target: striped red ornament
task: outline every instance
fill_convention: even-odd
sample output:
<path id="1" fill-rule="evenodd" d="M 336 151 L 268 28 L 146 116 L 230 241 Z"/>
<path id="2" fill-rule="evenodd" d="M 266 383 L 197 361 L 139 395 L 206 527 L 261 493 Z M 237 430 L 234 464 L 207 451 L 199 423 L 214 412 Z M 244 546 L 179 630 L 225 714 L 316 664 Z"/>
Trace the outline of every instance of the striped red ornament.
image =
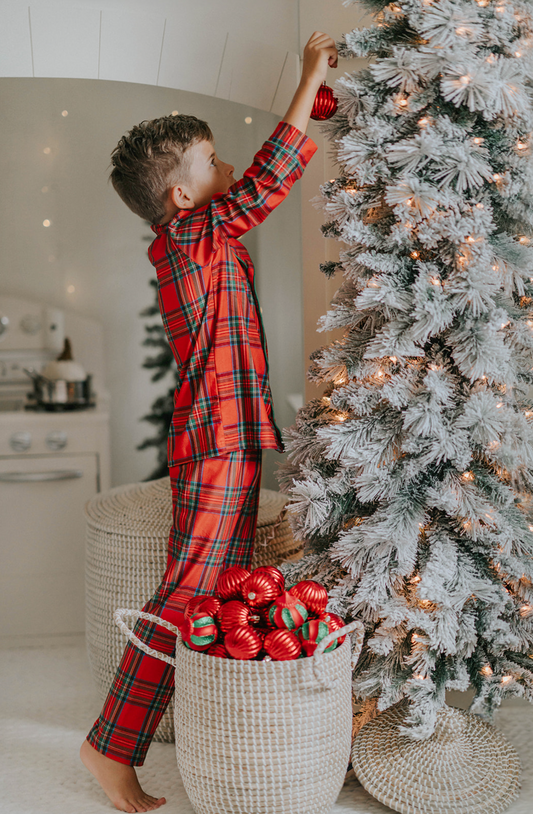
<path id="1" fill-rule="evenodd" d="M 262 639 L 258 632 L 250 627 L 239 626 L 231 629 L 225 637 L 224 643 L 227 651 L 232 658 L 243 660 L 249 660 L 255 658 L 262 648 L 263 644 Z"/>
<path id="2" fill-rule="evenodd" d="M 196 610 L 198 612 L 202 612 L 206 614 L 215 618 L 218 612 L 222 605 L 222 602 L 219 597 L 213 596 L 206 597 L 197 605 Z"/>
<path id="3" fill-rule="evenodd" d="M 180 632 L 183 640 L 186 646 L 193 650 L 200 651 L 205 651 L 215 642 L 218 636 L 218 629 L 213 618 L 201 612 L 195 612 L 189 618 L 185 619 Z"/>
<path id="4" fill-rule="evenodd" d="M 292 660 L 297 658 L 301 653 L 302 647 L 298 638 L 292 631 L 278 629 L 270 632 L 266 635 L 263 644 L 263 648 L 270 657 L 275 660 Z"/>
<path id="5" fill-rule="evenodd" d="M 305 580 L 294 585 L 289 589 L 289 593 L 298 598 L 304 603 L 308 611 L 314 614 L 319 615 L 325 611 L 328 600 L 328 595 L 326 589 L 320 584 L 312 580 Z"/>
<path id="6" fill-rule="evenodd" d="M 265 573 L 277 583 L 279 587 L 279 593 L 281 594 L 285 589 L 285 580 L 283 575 L 279 569 L 274 566 L 259 566 L 251 572 L 254 574 L 261 573 Z"/>
<path id="7" fill-rule="evenodd" d="M 252 624 L 260 622 L 260 617 L 254 613 L 252 609 L 239 600 L 231 600 L 226 603 L 222 604 L 217 614 L 216 618 L 221 630 L 226 633 L 235 627 L 242 626 L 246 627 Z"/>
<path id="8" fill-rule="evenodd" d="M 230 657 L 227 651 L 223 642 L 218 641 L 213 643 L 206 652 L 208 656 L 209 655 L 222 658 L 228 658 Z"/>
<path id="9" fill-rule="evenodd" d="M 346 622 L 339 616 L 329 611 L 326 611 L 318 616 L 318 621 L 324 621 L 328 626 L 329 633 L 341 628 L 345 626 Z M 340 646 L 344 641 L 347 635 L 343 635 L 337 639 L 337 645 Z"/>
<path id="10" fill-rule="evenodd" d="M 327 623 L 318 619 L 313 619 L 304 623 L 297 634 L 306 656 L 312 656 L 314 653 L 319 642 L 330 633 Z M 323 652 L 328 652 L 334 650 L 337 645 L 337 640 L 334 640 Z"/>
<path id="11" fill-rule="evenodd" d="M 189 618 L 197 609 L 200 604 L 205 600 L 209 598 L 209 595 L 205 594 L 197 594 L 190 599 L 187 603 L 184 609 L 184 614 L 185 618 Z"/>
<path id="12" fill-rule="evenodd" d="M 308 614 L 305 604 L 298 598 L 288 592 L 283 592 L 272 604 L 269 609 L 269 621 L 276 627 L 281 629 L 294 630 L 300 627 L 306 621 Z"/>
<path id="13" fill-rule="evenodd" d="M 275 580 L 270 576 L 264 573 L 254 572 L 241 583 L 241 595 L 244 602 L 252 608 L 256 609 L 265 607 L 271 603 L 279 594 L 279 587 Z"/>
<path id="14" fill-rule="evenodd" d="M 241 598 L 240 587 L 243 581 L 250 575 L 250 571 L 240 566 L 232 566 L 221 573 L 218 578 L 216 585 L 216 593 L 221 600 L 225 601 Z"/>

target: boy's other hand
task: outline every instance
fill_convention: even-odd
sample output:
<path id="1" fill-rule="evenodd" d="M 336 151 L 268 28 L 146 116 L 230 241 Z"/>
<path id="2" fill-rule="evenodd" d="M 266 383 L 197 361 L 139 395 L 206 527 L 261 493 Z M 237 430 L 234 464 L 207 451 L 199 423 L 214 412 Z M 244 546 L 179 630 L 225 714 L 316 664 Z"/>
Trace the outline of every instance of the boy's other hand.
<path id="1" fill-rule="evenodd" d="M 328 35 L 321 32 L 315 31 L 310 38 L 305 46 L 303 55 L 302 78 L 311 79 L 315 81 L 320 85 L 326 78 L 328 66 L 336 68 L 338 64 L 338 53 L 334 40 Z"/>

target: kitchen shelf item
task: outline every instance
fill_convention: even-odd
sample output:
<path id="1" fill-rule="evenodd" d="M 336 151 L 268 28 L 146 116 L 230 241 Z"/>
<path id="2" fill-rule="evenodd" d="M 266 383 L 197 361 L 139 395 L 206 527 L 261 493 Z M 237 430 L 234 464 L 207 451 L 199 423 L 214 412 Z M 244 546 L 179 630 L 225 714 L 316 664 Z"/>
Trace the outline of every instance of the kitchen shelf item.
<path id="1" fill-rule="evenodd" d="M 124 643 L 119 631 L 111 622 L 116 607 L 142 607 L 151 597 L 160 583 L 166 567 L 168 536 L 172 521 L 170 481 L 168 477 L 152 481 L 121 486 L 102 493 L 87 503 L 85 512 L 86 522 L 86 638 L 91 671 L 104 701 L 123 653 Z M 271 490 L 261 489 L 256 537 L 252 567 L 269 564 L 276 565 L 301 553 L 303 544 L 293 539 L 286 513 L 287 497 Z M 156 731 L 155 740 L 169 742 L 174 740 L 173 708 L 171 702 Z"/>
<path id="2" fill-rule="evenodd" d="M 145 652 L 175 666 L 175 738 L 178 767 L 186 791 L 197 814 L 234 814 L 239 811 L 260 814 L 329 814 L 343 785 L 350 757 L 352 718 L 351 693 L 352 670 L 358 660 L 364 636 L 363 623 L 355 621 L 329 634 L 319 643 L 313 657 L 286 661 L 229 660 L 190 650 L 185 646 L 176 627 L 152 614 L 120 609 L 114 613 L 115 622 L 133 643 Z M 175 659 L 157 651 L 141 642 L 124 622 L 127 617 L 145 619 L 162 625 L 177 634 Z M 324 653 L 325 648 L 338 637 L 355 631 L 355 647 L 352 655 L 350 636 L 332 652 Z"/>

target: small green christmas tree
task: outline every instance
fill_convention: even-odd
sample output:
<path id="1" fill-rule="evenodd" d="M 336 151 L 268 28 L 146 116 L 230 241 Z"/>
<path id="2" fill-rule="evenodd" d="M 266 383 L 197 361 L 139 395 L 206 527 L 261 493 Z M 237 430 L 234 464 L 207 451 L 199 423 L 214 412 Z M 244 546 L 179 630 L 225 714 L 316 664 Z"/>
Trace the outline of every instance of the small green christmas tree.
<path id="1" fill-rule="evenodd" d="M 142 344 L 148 347 L 157 349 L 158 353 L 153 356 L 148 356 L 143 363 L 144 368 L 155 371 L 151 377 L 152 382 L 160 381 L 169 374 L 173 377 L 173 385 L 162 395 L 157 397 L 153 403 L 150 412 L 141 419 L 153 425 L 157 430 L 154 436 L 146 439 L 135 448 L 139 450 L 155 447 L 157 451 L 157 466 L 145 480 L 150 480 L 168 476 L 167 449 L 168 432 L 173 412 L 175 389 L 178 383 L 178 376 L 172 353 L 166 337 L 163 325 L 159 320 L 157 323 L 145 325 L 146 336 Z M 150 283 L 155 292 L 155 303 L 140 312 L 140 316 L 147 317 L 159 316 L 159 311 L 157 295 L 157 281 L 152 279 Z"/>

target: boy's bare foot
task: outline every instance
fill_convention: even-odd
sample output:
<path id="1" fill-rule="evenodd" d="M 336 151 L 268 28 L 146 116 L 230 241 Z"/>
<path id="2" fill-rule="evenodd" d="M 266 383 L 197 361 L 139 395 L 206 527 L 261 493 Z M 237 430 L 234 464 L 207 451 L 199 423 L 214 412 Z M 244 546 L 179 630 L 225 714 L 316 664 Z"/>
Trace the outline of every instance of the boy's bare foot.
<path id="1" fill-rule="evenodd" d="M 136 812 L 145 812 L 155 810 L 167 802 L 164 797 L 157 799 L 145 793 L 140 786 L 134 768 L 109 758 L 94 749 L 86 739 L 80 748 L 80 756 L 83 763 L 97 780 L 108 797 L 118 810 L 132 814 Z"/>

